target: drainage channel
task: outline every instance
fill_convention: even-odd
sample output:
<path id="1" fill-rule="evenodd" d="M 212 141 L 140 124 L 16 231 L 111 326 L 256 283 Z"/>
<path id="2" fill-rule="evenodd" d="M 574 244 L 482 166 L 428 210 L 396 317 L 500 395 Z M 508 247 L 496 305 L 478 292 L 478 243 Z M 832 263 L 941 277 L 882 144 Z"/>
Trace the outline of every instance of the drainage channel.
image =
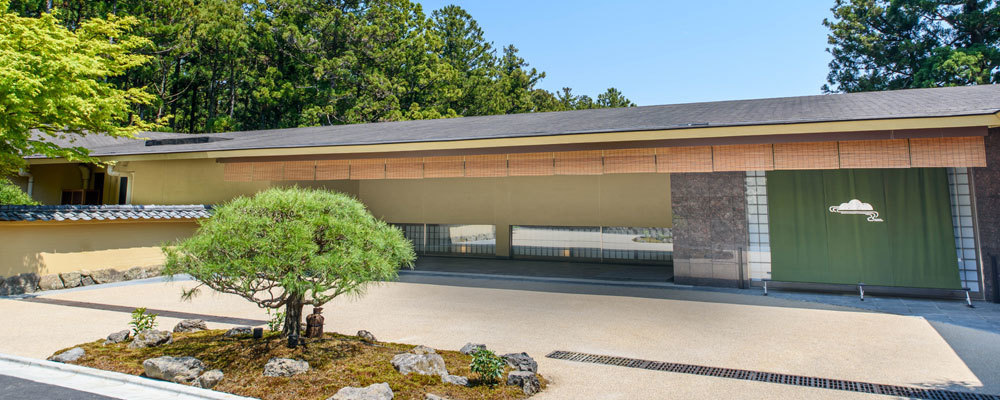
<path id="1" fill-rule="evenodd" d="M 940 400 L 1000 400 L 1000 396 L 938 389 L 930 389 L 845 380 L 813 377 L 776 373 L 665 362 L 563 351 L 555 351 L 545 356 L 554 359 L 662 371 L 725 378 L 827 389 L 921 399 Z"/>

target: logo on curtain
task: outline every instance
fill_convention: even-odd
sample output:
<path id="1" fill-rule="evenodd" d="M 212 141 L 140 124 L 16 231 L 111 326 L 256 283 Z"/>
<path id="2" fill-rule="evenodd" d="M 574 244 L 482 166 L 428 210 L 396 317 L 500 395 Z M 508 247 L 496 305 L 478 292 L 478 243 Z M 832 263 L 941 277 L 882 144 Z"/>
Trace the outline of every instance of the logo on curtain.
<path id="1" fill-rule="evenodd" d="M 873 209 L 871 204 L 862 202 L 856 199 L 853 199 L 846 203 L 842 203 L 838 206 L 832 206 L 828 208 L 830 212 L 842 214 L 860 214 L 867 215 L 867 221 L 872 222 L 883 222 L 883 219 L 879 218 L 879 213 Z"/>

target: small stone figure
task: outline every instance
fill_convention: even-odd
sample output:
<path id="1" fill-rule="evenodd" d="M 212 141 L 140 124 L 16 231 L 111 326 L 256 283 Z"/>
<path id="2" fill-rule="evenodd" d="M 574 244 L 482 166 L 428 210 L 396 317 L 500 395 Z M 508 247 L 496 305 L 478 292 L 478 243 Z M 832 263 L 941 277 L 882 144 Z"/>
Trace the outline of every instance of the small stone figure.
<path id="1" fill-rule="evenodd" d="M 323 307 L 314 307 L 313 313 L 307 316 L 306 319 L 307 324 L 306 337 L 311 338 L 320 338 L 323 334 L 323 327 L 325 318 L 321 314 Z"/>

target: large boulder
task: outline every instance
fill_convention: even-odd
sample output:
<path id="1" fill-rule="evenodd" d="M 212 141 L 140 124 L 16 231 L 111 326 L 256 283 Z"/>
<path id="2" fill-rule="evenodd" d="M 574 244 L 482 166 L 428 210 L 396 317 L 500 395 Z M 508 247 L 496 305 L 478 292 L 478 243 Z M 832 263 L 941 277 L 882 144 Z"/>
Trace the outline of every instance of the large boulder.
<path id="1" fill-rule="evenodd" d="M 90 273 L 90 276 L 95 283 L 100 284 L 110 283 L 122 281 L 124 278 L 124 274 L 115 269 L 111 268 L 99 270 Z"/>
<path id="2" fill-rule="evenodd" d="M 82 281 L 83 275 L 79 272 L 68 272 L 59 274 L 60 278 L 63 283 L 65 288 L 72 288 L 82 286 Z"/>
<path id="3" fill-rule="evenodd" d="M 505 359 L 507 365 L 519 371 L 527 371 L 537 373 L 537 362 L 526 353 L 522 352 L 523 353 L 511 353 L 500 356 Z"/>
<path id="4" fill-rule="evenodd" d="M 173 332 L 195 332 L 205 330 L 207 330 L 207 326 L 205 321 L 201 319 L 187 319 L 181 321 L 173 328 Z"/>
<path id="5" fill-rule="evenodd" d="M 74 348 L 58 354 L 52 356 L 47 359 L 51 361 L 61 362 L 63 363 L 76 361 L 84 355 L 85 355 L 85 351 L 79 347 L 74 347 Z"/>
<path id="6" fill-rule="evenodd" d="M 18 275 L 12 276 L 5 279 L 6 295 L 18 295 L 35 292 L 38 290 L 40 278 L 36 273 L 23 273 Z"/>
<path id="7" fill-rule="evenodd" d="M 374 335 L 370 332 L 366 330 L 362 330 L 358 331 L 356 336 L 357 336 L 364 342 L 369 343 L 373 343 L 377 342 L 377 340 Z"/>
<path id="8" fill-rule="evenodd" d="M 199 376 L 194 384 L 194 386 L 207 389 L 211 389 L 219 383 L 224 377 L 224 375 L 221 370 L 216 369 L 208 371 Z"/>
<path id="9" fill-rule="evenodd" d="M 270 377 L 288 377 L 308 372 L 310 368 L 308 363 L 303 360 L 297 360 L 285 358 L 271 358 L 266 364 L 262 375 Z"/>
<path id="10" fill-rule="evenodd" d="M 172 343 L 172 333 L 168 331 L 154 330 L 144 330 L 135 335 L 132 341 L 129 343 L 128 348 L 132 349 L 154 347 Z"/>
<path id="11" fill-rule="evenodd" d="M 365 387 L 346 387 L 342 388 L 335 394 L 326 400 L 391 400 L 395 396 L 390 387 L 387 383 L 378 383 Z"/>
<path id="12" fill-rule="evenodd" d="M 412 373 L 416 373 L 422 375 L 435 375 L 444 376 L 448 375 L 445 363 L 442 356 L 435 353 L 434 349 L 424 346 L 417 346 L 408 353 L 401 353 L 394 356 L 391 361 L 396 370 L 405 375 Z"/>
<path id="13" fill-rule="evenodd" d="M 521 387 L 524 393 L 529 396 L 533 395 L 539 392 L 541 388 L 540 382 L 535 373 L 528 371 L 514 371 L 508 374 L 506 385 Z"/>
<path id="14" fill-rule="evenodd" d="M 131 331 L 126 329 L 127 330 L 123 330 L 109 334 L 103 344 L 106 345 L 112 344 L 119 343 L 126 341 L 131 337 Z"/>
<path id="15" fill-rule="evenodd" d="M 235 327 L 228 330 L 223 336 L 226 337 L 236 337 L 252 335 L 252 327 L 248 326 L 238 326 L 240 327 Z"/>
<path id="16" fill-rule="evenodd" d="M 476 344 L 469 342 L 460 349 L 460 353 L 467 355 L 470 355 L 481 349 L 486 349 L 485 344 Z"/>
<path id="17" fill-rule="evenodd" d="M 65 287 L 59 275 L 60 274 L 48 274 L 40 277 L 39 284 L 39 290 L 56 290 L 65 288 Z"/>
<path id="18" fill-rule="evenodd" d="M 178 383 L 190 384 L 195 382 L 205 369 L 205 365 L 201 361 L 196 358 L 187 356 L 183 357 L 162 356 L 157 358 L 146 359 L 142 364 L 146 377 Z"/>

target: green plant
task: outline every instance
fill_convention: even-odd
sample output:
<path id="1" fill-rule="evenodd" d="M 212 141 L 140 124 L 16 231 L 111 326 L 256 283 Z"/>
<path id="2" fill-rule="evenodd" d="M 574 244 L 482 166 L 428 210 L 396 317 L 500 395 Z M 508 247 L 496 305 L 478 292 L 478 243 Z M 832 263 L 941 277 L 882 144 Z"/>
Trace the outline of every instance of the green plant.
<path id="1" fill-rule="evenodd" d="M 133 328 L 133 335 L 137 334 L 142 331 L 152 329 L 157 326 L 156 318 L 158 314 L 146 314 L 146 307 L 142 307 L 134 310 L 131 315 L 132 317 L 130 324 Z"/>
<path id="2" fill-rule="evenodd" d="M 482 382 L 492 385 L 497 383 L 503 375 L 506 364 L 505 360 L 497 355 L 493 352 L 484 348 L 480 348 L 472 354 L 473 359 L 470 365 L 470 370 L 474 373 L 478 374 Z"/>
<path id="3" fill-rule="evenodd" d="M 375 218 L 360 201 L 346 194 L 323 190 L 293 187 L 268 189 L 250 197 L 240 197 L 213 209 L 213 217 L 200 222 L 200 226 L 193 236 L 173 246 L 165 246 L 163 250 L 167 257 L 164 275 L 187 273 L 200 282 L 198 286 L 183 293 L 185 298 L 193 297 L 201 286 L 207 286 L 219 292 L 237 295 L 267 309 L 285 309 L 282 336 L 301 335 L 302 310 L 305 305 L 320 306 L 340 295 L 362 295 L 370 283 L 395 280 L 400 266 L 411 266 L 415 258 L 413 247 L 400 230 Z"/>
<path id="4" fill-rule="evenodd" d="M 39 203 L 34 200 L 18 186 L 7 180 L 0 177 L 0 205 L 38 205 Z"/>
<path id="5" fill-rule="evenodd" d="M 272 317 L 270 319 L 267 323 L 270 331 L 279 331 L 283 328 L 285 319 L 285 313 L 280 311 L 273 312 L 273 316 L 271 309 L 267 309 L 268 315 Z"/>

